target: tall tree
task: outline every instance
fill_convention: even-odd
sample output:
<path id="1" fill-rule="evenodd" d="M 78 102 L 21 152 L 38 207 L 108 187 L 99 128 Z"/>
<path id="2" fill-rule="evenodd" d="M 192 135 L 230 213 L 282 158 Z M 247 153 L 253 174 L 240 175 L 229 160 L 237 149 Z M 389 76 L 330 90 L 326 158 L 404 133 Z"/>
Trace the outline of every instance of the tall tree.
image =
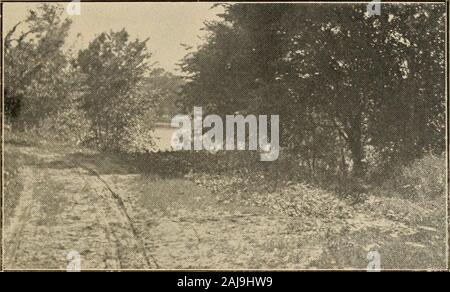
<path id="1" fill-rule="evenodd" d="M 207 24 L 209 34 L 204 45 L 186 56 L 183 68 L 190 78 L 185 90 L 187 104 L 207 105 L 224 114 L 237 111 L 274 113 L 280 115 L 282 139 L 282 145 L 298 148 L 303 155 L 310 155 L 331 165 L 336 165 L 338 159 L 346 158 L 342 151 L 336 151 L 335 147 L 341 144 L 350 155 L 353 173 L 357 177 L 365 176 L 367 152 L 370 147 L 383 155 L 413 158 L 431 148 L 442 147 L 444 139 L 443 131 L 444 93 L 444 5 L 420 4 L 383 4 L 383 14 L 369 16 L 365 4 L 336 5 L 332 4 L 302 5 L 291 4 L 271 5 L 232 4 L 226 6 L 223 21 Z"/>
<path id="2" fill-rule="evenodd" d="M 107 150 L 121 150 L 130 142 L 131 132 L 145 112 L 154 104 L 152 95 L 144 90 L 143 82 L 149 68 L 148 62 L 150 55 L 146 48 L 146 41 L 137 40 L 129 41 L 129 35 L 124 29 L 118 32 L 102 33 L 89 44 L 88 48 L 79 52 L 76 63 L 84 79 L 81 83 L 83 93 L 80 104 L 91 122 L 92 132 L 95 143 L 99 148 Z"/>
<path id="3" fill-rule="evenodd" d="M 47 4 L 43 4 L 36 9 L 30 11 L 25 21 L 17 23 L 5 36 L 4 42 L 5 56 L 4 70 L 5 86 L 5 113 L 7 120 L 20 128 L 27 126 L 34 126 L 59 109 L 58 105 L 63 103 L 63 99 L 69 95 L 68 83 L 70 71 L 69 63 L 63 51 L 63 47 L 71 24 L 70 20 L 62 17 L 64 9 L 58 6 Z M 17 32 L 20 27 L 24 27 L 25 31 Z"/>

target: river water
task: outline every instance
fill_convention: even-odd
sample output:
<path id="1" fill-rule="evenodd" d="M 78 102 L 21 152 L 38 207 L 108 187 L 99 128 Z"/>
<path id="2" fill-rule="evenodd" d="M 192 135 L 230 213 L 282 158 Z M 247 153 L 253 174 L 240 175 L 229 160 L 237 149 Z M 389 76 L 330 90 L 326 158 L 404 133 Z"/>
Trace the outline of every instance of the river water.
<path id="1" fill-rule="evenodd" d="M 164 124 L 160 123 L 162 124 L 157 124 L 157 125 L 152 132 L 152 137 L 154 137 L 154 141 L 155 145 L 152 150 L 157 151 L 170 151 L 171 149 L 171 138 L 173 134 L 177 129 L 175 128 L 170 127 L 170 124 Z"/>

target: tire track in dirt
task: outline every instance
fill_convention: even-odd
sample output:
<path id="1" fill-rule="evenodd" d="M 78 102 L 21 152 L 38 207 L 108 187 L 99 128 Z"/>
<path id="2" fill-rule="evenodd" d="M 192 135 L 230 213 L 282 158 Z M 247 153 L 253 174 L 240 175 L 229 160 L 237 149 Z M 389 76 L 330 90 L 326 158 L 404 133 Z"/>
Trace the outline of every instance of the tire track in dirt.
<path id="1" fill-rule="evenodd" d="M 72 159 L 67 159 L 67 153 L 55 153 L 43 154 L 36 150 L 19 148 L 18 151 L 31 155 L 40 161 L 36 164 L 22 167 L 20 175 L 23 185 L 14 214 L 5 230 L 5 259 L 4 266 L 9 269 L 36 268 L 65 269 L 66 264 L 65 257 L 67 250 L 79 251 L 83 257 L 82 269 L 102 268 L 109 269 L 139 269 L 160 268 L 155 258 L 145 250 L 144 242 L 139 235 L 120 195 L 111 188 L 96 170 Z M 44 203 L 58 204 L 48 200 L 58 201 L 65 196 L 69 201 L 61 209 L 62 214 L 48 213 L 49 209 Z M 52 223 L 46 220 L 50 217 L 64 219 Z M 58 182 L 61 188 L 56 187 Z"/>
<path id="2" fill-rule="evenodd" d="M 12 267 L 16 265 L 18 253 L 16 252 L 20 249 L 22 234 L 29 217 L 30 217 L 30 211 L 33 205 L 29 203 L 33 200 L 30 183 L 26 180 L 24 184 L 20 199 L 16 208 L 17 215 L 13 217 L 9 225 L 5 230 L 5 242 L 8 244 L 5 244 L 5 261 L 4 266 L 10 266 Z M 26 177 L 32 177 L 30 168 L 22 168 L 20 173 L 24 173 Z"/>
<path id="3" fill-rule="evenodd" d="M 116 206 L 122 215 L 122 217 L 128 226 L 131 232 L 133 239 L 140 250 L 145 261 L 146 267 L 143 268 L 159 268 L 158 262 L 157 262 L 155 257 L 151 254 L 147 253 L 145 246 L 144 241 L 137 231 L 132 219 L 129 214 L 123 201 L 120 195 L 112 189 L 109 185 L 101 176 L 96 170 L 81 163 L 73 160 L 67 163 L 72 165 L 74 167 L 78 167 L 86 171 L 93 176 L 103 185 L 107 192 L 113 200 Z M 119 263 L 120 267 L 123 268 L 124 261 L 123 256 L 121 250 L 121 246 L 120 241 L 115 233 L 114 228 L 111 228 L 110 224 L 108 224 L 109 232 L 115 239 L 116 246 Z M 91 183 L 87 182 L 94 191 L 105 200 L 108 201 L 108 198 L 103 196 L 93 187 Z M 85 175 L 78 173 L 84 180 L 86 180 Z M 152 261 L 150 262 L 149 257 Z"/>
<path id="4" fill-rule="evenodd" d="M 121 248 L 119 243 L 119 239 L 116 234 L 111 227 L 111 224 L 106 220 L 107 216 L 106 212 L 102 208 L 97 212 L 101 212 L 100 218 L 102 218 L 105 233 L 109 241 L 113 242 L 114 247 L 116 252 L 115 257 L 112 263 L 105 258 L 104 261 L 106 267 L 112 269 L 116 267 L 123 268 L 121 252 Z M 98 195 L 101 199 L 105 201 L 105 199 L 92 185 L 86 178 L 84 174 L 77 170 L 77 175 L 83 180 L 88 187 Z M 74 163 L 66 163 L 75 169 L 81 166 Z"/>
<path id="5" fill-rule="evenodd" d="M 101 261 L 106 269 L 116 269 L 121 266 L 110 243 L 117 245 L 117 241 L 111 239 L 112 233 L 109 226 L 102 222 L 102 218 L 106 218 L 106 214 L 98 214 L 98 210 L 103 211 L 101 207 L 103 200 L 85 200 L 97 190 L 85 187 L 89 184 L 80 174 L 79 179 L 73 178 L 74 170 L 70 168 L 59 171 L 45 165 L 59 162 L 59 156 L 52 156 L 44 159 L 33 165 L 21 166 L 20 171 L 20 176 L 23 188 L 20 194 L 8 194 L 18 196 L 18 203 L 8 225 L 5 228 L 5 247 L 3 268 L 12 270 L 25 269 L 65 269 L 67 264 L 66 257 L 68 251 L 75 251 L 86 257 L 86 252 L 94 252 L 86 262 L 85 269 L 100 268 Z M 66 204 L 59 211 L 52 208 L 61 203 L 61 196 L 67 198 Z M 55 183 L 59 181 L 67 183 L 64 188 L 57 189 Z M 48 220 L 52 218 L 59 218 L 58 222 Z M 99 248 L 91 249 L 100 242 Z M 80 188 L 81 180 L 86 183 Z M 53 189 L 46 189 L 51 185 Z M 95 210 L 94 214 L 89 210 Z M 77 242 L 85 242 L 79 245 Z M 45 197 L 50 196 L 50 200 Z"/>

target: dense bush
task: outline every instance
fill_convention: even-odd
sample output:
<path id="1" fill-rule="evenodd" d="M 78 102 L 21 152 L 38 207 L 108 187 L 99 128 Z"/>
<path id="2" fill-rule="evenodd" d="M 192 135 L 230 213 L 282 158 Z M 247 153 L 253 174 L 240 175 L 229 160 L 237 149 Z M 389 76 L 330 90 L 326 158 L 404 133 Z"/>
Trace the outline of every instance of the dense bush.
<path id="1" fill-rule="evenodd" d="M 446 163 L 444 155 L 437 156 L 432 154 L 427 154 L 423 158 L 417 159 L 408 165 L 397 169 L 393 171 L 392 178 L 388 179 L 383 186 L 383 190 L 389 190 L 405 198 L 414 199 L 433 199 L 443 197 L 445 193 L 446 179 Z"/>

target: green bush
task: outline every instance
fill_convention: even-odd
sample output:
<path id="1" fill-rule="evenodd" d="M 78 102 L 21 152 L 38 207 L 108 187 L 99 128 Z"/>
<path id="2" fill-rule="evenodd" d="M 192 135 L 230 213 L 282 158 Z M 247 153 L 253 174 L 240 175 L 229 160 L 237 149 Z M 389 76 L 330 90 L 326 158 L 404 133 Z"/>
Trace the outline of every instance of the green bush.
<path id="1" fill-rule="evenodd" d="M 393 177 L 386 183 L 385 187 L 393 188 L 396 192 L 409 199 L 430 199 L 441 198 L 445 195 L 446 177 L 446 161 L 444 155 L 439 155 L 428 154 L 423 157 L 402 168 L 395 171 Z"/>

